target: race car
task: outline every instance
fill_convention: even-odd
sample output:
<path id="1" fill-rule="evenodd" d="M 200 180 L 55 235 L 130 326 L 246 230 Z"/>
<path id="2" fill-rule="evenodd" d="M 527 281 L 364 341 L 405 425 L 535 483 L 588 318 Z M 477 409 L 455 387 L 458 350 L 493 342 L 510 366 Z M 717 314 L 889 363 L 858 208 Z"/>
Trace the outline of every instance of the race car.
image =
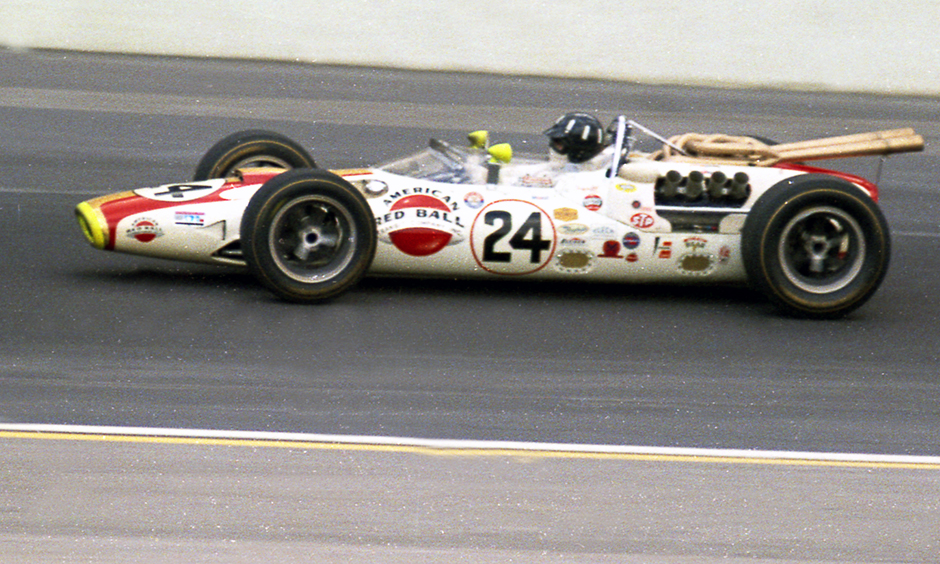
<path id="1" fill-rule="evenodd" d="M 888 268 L 890 249 L 889 229 L 877 205 L 878 187 L 864 178 L 805 165 L 809 159 L 918 150 L 924 141 L 907 129 L 780 145 L 761 138 L 689 134 L 667 138 L 621 115 L 606 129 L 590 113 L 567 113 L 546 131 L 551 149 L 547 156 L 513 155 L 509 144 L 490 145 L 486 131 L 471 132 L 468 147 L 433 139 L 422 151 L 378 166 L 340 171 L 320 169 L 305 148 L 279 133 L 260 130 L 240 131 L 219 141 L 200 159 L 193 180 L 102 196 L 77 204 L 76 219 L 94 248 L 177 260 L 246 267 L 261 283 L 283 299 L 302 303 L 321 302 L 350 289 L 363 275 L 499 278 L 617 282 L 672 282 L 749 283 L 789 314 L 818 318 L 842 316 L 863 304 L 877 290 Z M 635 149 L 638 134 L 645 134 L 663 144 L 659 151 L 641 152 Z"/>

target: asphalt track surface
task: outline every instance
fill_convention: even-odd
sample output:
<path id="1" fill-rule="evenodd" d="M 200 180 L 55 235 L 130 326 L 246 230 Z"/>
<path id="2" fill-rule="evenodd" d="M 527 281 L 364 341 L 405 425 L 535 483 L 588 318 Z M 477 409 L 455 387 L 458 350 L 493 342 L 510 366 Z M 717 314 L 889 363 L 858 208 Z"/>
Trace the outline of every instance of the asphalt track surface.
<path id="1" fill-rule="evenodd" d="M 0 277 L 0 423 L 233 430 L 432 439 L 918 456 L 940 456 L 938 357 L 940 202 L 937 104 L 935 99 L 646 86 L 604 82 L 421 73 L 279 64 L 0 51 Z M 759 134 L 785 141 L 911 126 L 928 139 L 925 153 L 890 157 L 883 165 L 881 203 L 892 230 L 893 254 L 889 276 L 873 300 L 844 320 L 819 322 L 782 317 L 747 287 L 541 284 L 371 278 L 333 303 L 309 308 L 278 302 L 242 272 L 103 253 L 88 247 L 71 216 L 74 204 L 93 195 L 187 179 L 203 151 L 227 132 L 258 127 L 280 131 L 309 146 L 322 167 L 343 168 L 370 164 L 423 147 L 431 136 L 459 143 L 466 131 L 485 128 L 520 151 L 544 151 L 540 131 L 569 108 L 591 110 L 608 120 L 620 111 L 665 134 L 693 131 Z M 420 560 L 710 561 L 725 558 L 776 561 L 934 562 L 940 552 L 936 468 L 843 467 L 550 457 L 429 455 L 418 452 L 189 444 L 28 438 L 5 434 L 1 548 L 25 561 L 119 561 L 127 553 L 174 561 L 250 560 L 260 554 L 316 554 L 321 561 Z M 877 159 L 852 159 L 832 165 L 872 178 Z"/>

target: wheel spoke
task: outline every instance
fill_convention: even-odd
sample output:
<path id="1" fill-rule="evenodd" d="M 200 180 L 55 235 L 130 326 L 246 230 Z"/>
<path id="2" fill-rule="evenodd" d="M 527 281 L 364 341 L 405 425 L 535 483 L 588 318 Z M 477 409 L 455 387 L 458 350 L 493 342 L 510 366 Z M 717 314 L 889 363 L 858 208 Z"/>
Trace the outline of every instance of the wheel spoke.
<path id="1" fill-rule="evenodd" d="M 858 225 L 844 212 L 836 208 L 821 207 L 808 210 L 797 216 L 785 227 L 780 249 L 786 275 L 793 282 L 808 291 L 831 291 L 848 283 L 858 272 L 863 257 L 864 245 Z M 863 245 L 856 249 L 856 245 Z"/>
<path id="2" fill-rule="evenodd" d="M 311 278 L 327 277 L 348 262 L 351 247 L 345 244 L 351 233 L 352 218 L 333 201 L 314 198 L 305 198 L 292 204 L 288 202 L 277 217 L 272 245 L 282 267 L 296 277 Z"/>
<path id="3" fill-rule="evenodd" d="M 311 248 L 307 245 L 301 240 L 298 244 L 294 246 L 293 253 L 294 257 L 302 262 L 307 260 L 309 256 Z"/>

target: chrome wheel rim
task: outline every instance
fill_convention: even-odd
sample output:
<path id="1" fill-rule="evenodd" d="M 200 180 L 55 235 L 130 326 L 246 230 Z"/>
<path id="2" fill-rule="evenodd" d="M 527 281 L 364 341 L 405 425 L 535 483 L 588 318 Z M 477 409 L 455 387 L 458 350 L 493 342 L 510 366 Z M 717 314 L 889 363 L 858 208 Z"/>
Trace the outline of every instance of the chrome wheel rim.
<path id="1" fill-rule="evenodd" d="M 327 281 L 342 272 L 353 260 L 356 229 L 352 215 L 339 202 L 326 196 L 308 195 L 291 200 L 279 209 L 273 219 L 269 237 L 270 252 L 278 268 L 293 280 L 304 283 L 313 283 Z"/>
<path id="2" fill-rule="evenodd" d="M 229 167 L 225 174 L 230 173 L 235 170 L 241 168 L 279 168 L 287 170 L 294 168 L 287 161 L 278 157 L 270 155 L 254 155 L 240 160 Z"/>
<path id="3" fill-rule="evenodd" d="M 866 253 L 865 235 L 858 222 L 844 210 L 829 206 L 819 206 L 804 210 L 790 220 L 783 229 L 778 248 L 778 253 L 784 274 L 791 284 L 806 292 L 816 294 L 827 294 L 841 290 L 850 284 L 861 273 Z"/>

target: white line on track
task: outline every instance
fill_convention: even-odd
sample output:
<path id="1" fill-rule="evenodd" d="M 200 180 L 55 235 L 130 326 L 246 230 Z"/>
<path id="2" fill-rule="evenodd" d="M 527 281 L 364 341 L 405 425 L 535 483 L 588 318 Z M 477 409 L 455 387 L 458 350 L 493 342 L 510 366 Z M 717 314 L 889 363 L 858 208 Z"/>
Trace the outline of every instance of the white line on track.
<path id="1" fill-rule="evenodd" d="M 892 234 L 895 236 L 921 238 L 940 238 L 940 233 L 918 232 L 896 232 Z"/>
<path id="2" fill-rule="evenodd" d="M 586 458 L 610 456 L 628 458 L 713 462 L 735 462 L 759 464 L 828 465 L 940 469 L 940 456 L 889 455 L 813 452 L 635 446 L 576 444 L 506 441 L 461 440 L 251 431 L 40 424 L 0 423 L 0 438 L 38 438 L 92 440 L 118 440 L 152 439 L 156 442 L 190 441 L 194 443 L 205 441 L 246 446 L 310 447 L 321 444 L 323 448 L 340 448 L 420 450 L 449 454 L 463 453 L 581 457 Z"/>

